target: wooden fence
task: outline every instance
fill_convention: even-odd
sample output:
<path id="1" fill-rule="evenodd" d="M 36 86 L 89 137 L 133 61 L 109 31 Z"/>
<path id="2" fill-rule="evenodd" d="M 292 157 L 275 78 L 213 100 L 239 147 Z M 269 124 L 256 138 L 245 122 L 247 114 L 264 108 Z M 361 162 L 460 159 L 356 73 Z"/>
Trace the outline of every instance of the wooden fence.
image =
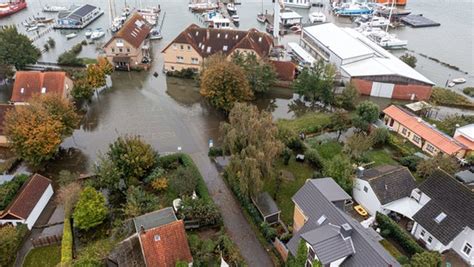
<path id="1" fill-rule="evenodd" d="M 38 247 L 48 246 L 61 243 L 62 237 L 62 235 L 52 235 L 50 236 L 46 236 L 31 240 L 33 247 L 37 248 Z"/>

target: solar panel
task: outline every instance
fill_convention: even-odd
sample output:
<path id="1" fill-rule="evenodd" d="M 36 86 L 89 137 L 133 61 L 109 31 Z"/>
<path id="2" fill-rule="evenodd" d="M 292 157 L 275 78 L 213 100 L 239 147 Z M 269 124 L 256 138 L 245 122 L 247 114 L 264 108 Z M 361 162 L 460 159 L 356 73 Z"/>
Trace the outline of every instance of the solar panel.
<path id="1" fill-rule="evenodd" d="M 85 4 L 87 5 L 84 5 L 75 11 L 74 11 L 73 15 L 77 15 L 78 16 L 83 17 L 90 13 L 91 12 L 96 9 L 96 7 L 91 5 Z"/>

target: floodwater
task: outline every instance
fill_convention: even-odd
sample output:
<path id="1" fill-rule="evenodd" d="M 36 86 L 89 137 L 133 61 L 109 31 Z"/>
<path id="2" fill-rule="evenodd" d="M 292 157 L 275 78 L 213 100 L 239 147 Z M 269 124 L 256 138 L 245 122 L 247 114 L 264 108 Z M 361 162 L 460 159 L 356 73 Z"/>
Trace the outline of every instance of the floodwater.
<path id="1" fill-rule="evenodd" d="M 145 0 L 115 0 L 116 12 L 120 13 L 125 4 L 145 7 L 161 5 L 162 14 L 166 13 L 163 29 L 163 40 L 154 42 L 154 62 L 151 70 L 147 72 L 115 72 L 112 77 L 114 86 L 101 94 L 99 98 L 90 103 L 81 127 L 74 132 L 73 136 L 65 140 L 57 160 L 51 163 L 48 167 L 53 173 L 63 168 L 84 172 L 90 170 L 100 152 L 105 152 L 109 144 L 120 135 L 129 134 L 139 134 L 161 152 L 177 151 L 179 146 L 184 152 L 190 153 L 207 150 L 209 139 L 217 140 L 219 124 L 224 119 L 223 115 L 207 105 L 202 99 L 194 81 L 166 78 L 162 73 L 161 49 L 181 31 L 191 23 L 201 24 L 198 16 L 189 12 L 187 6 L 188 0 L 163 0 L 159 1 Z M 409 0 L 409 7 L 416 13 L 423 13 L 428 17 L 441 22 L 442 26 L 437 28 L 417 29 L 405 28 L 397 31 L 399 36 L 409 40 L 409 49 L 447 62 L 469 72 L 469 75 L 458 73 L 430 60 L 419 57 L 417 69 L 433 81 L 443 85 L 448 76 L 454 77 L 463 76 L 469 79 L 469 84 L 473 85 L 473 29 L 472 1 Z M 276 89 L 255 102 L 260 108 L 270 110 L 276 118 L 290 118 L 305 112 L 304 106 L 296 100 L 290 89 Z M 65 34 L 72 31 L 56 31 L 49 29 L 42 29 L 39 33 L 40 37 L 34 43 L 42 48 L 49 36 L 56 40 L 56 47 L 43 54 L 41 61 L 54 62 L 59 54 L 69 49 L 73 45 L 85 39 L 82 31 L 75 39 L 66 40 Z M 28 0 L 28 9 L 5 19 L 0 19 L 0 25 L 15 24 L 21 31 L 25 31 L 21 23 L 39 12 L 41 16 L 56 16 L 41 13 L 41 5 L 54 5 L 69 6 L 73 1 L 59 0 Z M 261 11 L 261 0 L 241 0 L 242 4 L 237 7 L 241 22 L 240 29 L 257 28 L 264 31 L 264 26 L 256 21 L 256 14 Z M 105 10 L 105 14 L 88 27 L 92 28 L 100 27 L 107 29 L 111 19 L 107 1 L 74 0 L 77 5 L 87 3 L 98 5 Z M 102 45 L 110 37 L 110 32 L 101 41 L 85 46 L 79 57 L 96 57 Z M 11 86 L 0 86 L 0 101 L 7 102 L 11 93 Z M 349 27 L 353 26 L 348 19 L 331 17 L 329 19 L 340 25 Z M 298 40 L 298 35 L 288 35 L 280 41 Z M 272 10 L 272 1 L 265 0 L 263 9 Z M 319 9 L 314 8 L 310 10 L 297 10 L 307 19 L 307 13 Z M 24 33 L 33 38 L 37 36 L 36 32 Z M 375 99 L 382 105 L 390 100 Z M 154 71 L 158 73 L 158 77 L 153 76 Z"/>

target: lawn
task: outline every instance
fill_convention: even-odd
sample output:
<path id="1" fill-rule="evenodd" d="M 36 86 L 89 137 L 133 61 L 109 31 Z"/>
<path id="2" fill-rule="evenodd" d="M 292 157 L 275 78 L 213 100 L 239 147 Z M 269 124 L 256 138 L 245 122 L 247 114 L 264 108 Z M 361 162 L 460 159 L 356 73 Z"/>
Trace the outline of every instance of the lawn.
<path id="1" fill-rule="evenodd" d="M 277 204 L 281 210 L 281 218 L 286 225 L 291 225 L 293 220 L 293 215 L 294 205 L 291 199 L 296 192 L 300 189 L 307 179 L 311 178 L 314 171 L 312 167 L 305 163 L 296 162 L 293 156 L 290 161 L 288 166 L 284 165 L 283 161 L 280 158 L 276 163 L 276 169 L 278 172 L 282 171 L 290 173 L 295 177 L 292 180 L 284 178 L 280 187 L 279 191 L 276 195 L 276 200 Z M 264 191 L 268 191 L 271 196 L 275 196 L 276 187 L 276 183 L 273 181 L 264 183 Z"/>
<path id="2" fill-rule="evenodd" d="M 30 251 L 25 258 L 23 266 L 26 267 L 46 267 L 55 266 L 60 263 L 61 253 L 61 249 L 59 244 L 54 246 L 50 246 L 35 248 Z"/>
<path id="3" fill-rule="evenodd" d="M 398 163 L 392 158 L 391 151 L 385 148 L 386 149 L 377 149 L 371 150 L 367 152 L 367 156 L 369 160 L 369 162 L 374 162 L 373 167 L 375 166 L 386 165 L 398 165 Z"/>
<path id="4" fill-rule="evenodd" d="M 315 112 L 310 112 L 312 113 L 307 113 L 302 116 L 295 119 L 287 120 L 289 119 L 279 119 L 277 122 L 278 125 L 292 130 L 298 133 L 302 132 L 309 133 L 314 133 L 318 132 L 323 129 L 327 128 L 331 123 L 331 114 L 327 113 Z"/>
<path id="5" fill-rule="evenodd" d="M 399 259 L 399 257 L 404 256 L 394 245 L 387 240 L 385 239 L 384 239 L 380 241 L 380 243 L 395 259 Z"/>
<path id="6" fill-rule="evenodd" d="M 324 142 L 320 144 L 319 143 L 316 139 L 308 139 L 307 143 L 308 143 L 310 147 L 316 149 L 319 153 L 322 158 L 326 160 L 331 160 L 334 156 L 342 153 L 343 147 L 340 143 L 335 140 L 331 141 Z"/>

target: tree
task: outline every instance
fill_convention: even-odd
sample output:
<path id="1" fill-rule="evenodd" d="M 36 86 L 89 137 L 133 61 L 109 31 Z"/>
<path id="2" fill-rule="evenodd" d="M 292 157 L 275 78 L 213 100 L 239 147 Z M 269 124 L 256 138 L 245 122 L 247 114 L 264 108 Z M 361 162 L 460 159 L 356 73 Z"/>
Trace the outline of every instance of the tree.
<path id="1" fill-rule="evenodd" d="M 356 106 L 356 102 L 359 96 L 359 93 L 357 89 L 352 83 L 348 83 L 345 87 L 341 94 L 338 98 L 339 106 L 349 111 L 354 110 Z"/>
<path id="2" fill-rule="evenodd" d="M 332 177 L 346 192 L 352 192 L 352 177 L 353 171 L 352 166 L 350 160 L 346 156 L 340 155 L 336 155 L 330 160 L 324 162 L 323 174 L 328 177 Z"/>
<path id="3" fill-rule="evenodd" d="M 40 50 L 33 45 L 31 40 L 25 35 L 19 33 L 16 27 L 11 26 L 0 29 L 0 65 L 14 65 L 17 70 L 21 70 L 28 64 L 34 64 L 39 58 L 41 54 Z"/>
<path id="4" fill-rule="evenodd" d="M 297 252 L 294 258 L 290 258 L 288 261 L 287 266 L 290 267 L 301 267 L 306 266 L 306 262 L 308 253 L 308 249 L 305 240 L 301 238 L 299 243 L 298 245 Z"/>
<path id="5" fill-rule="evenodd" d="M 202 198 L 193 199 L 189 197 L 184 197 L 181 207 L 179 211 L 184 217 L 184 219 L 189 220 L 196 220 L 200 226 L 207 226 L 220 224 L 222 222 L 222 218 L 218 208 L 213 202 Z"/>
<path id="6" fill-rule="evenodd" d="M 106 57 L 98 57 L 97 62 L 97 64 L 102 73 L 106 74 L 104 75 L 109 75 L 113 73 L 114 70 L 114 66 L 108 61 Z"/>
<path id="7" fill-rule="evenodd" d="M 256 194 L 261 188 L 263 179 L 269 179 L 273 174 L 273 161 L 280 155 L 283 145 L 278 138 L 278 128 L 273 122 L 271 114 L 265 111 L 259 112 L 256 106 L 241 103 L 237 103 L 231 111 L 229 115 L 229 122 L 221 124 L 220 130 L 223 147 L 225 151 L 231 153 L 231 160 L 229 170 L 239 185 L 240 190 L 247 196 Z"/>
<path id="8" fill-rule="evenodd" d="M 77 182 L 73 182 L 66 185 L 60 186 L 59 191 L 56 199 L 56 203 L 59 205 L 63 205 L 65 214 L 65 218 L 69 218 L 73 209 L 77 202 L 82 189 L 80 184 Z"/>
<path id="9" fill-rule="evenodd" d="M 390 137 L 390 133 L 388 129 L 386 128 L 377 128 L 371 132 L 369 136 L 369 137 L 372 141 L 373 146 L 381 147 L 387 143 Z"/>
<path id="10" fill-rule="evenodd" d="M 401 60 L 408 65 L 413 68 L 415 68 L 416 67 L 417 59 L 414 55 L 410 55 L 409 53 L 406 53 L 400 57 L 400 61 Z"/>
<path id="11" fill-rule="evenodd" d="M 196 188 L 198 181 L 192 170 L 189 168 L 184 167 L 180 166 L 177 170 L 173 178 L 171 179 L 170 184 L 174 191 L 178 193 L 179 195 L 184 196 L 191 196 Z"/>
<path id="12" fill-rule="evenodd" d="M 87 66 L 87 71 L 86 69 L 87 74 L 86 78 L 89 85 L 93 88 L 98 88 L 102 87 L 106 85 L 106 75 L 103 69 L 97 64 L 91 64 Z"/>
<path id="13" fill-rule="evenodd" d="M 337 110 L 332 116 L 331 121 L 331 123 L 332 129 L 338 133 L 337 139 L 335 140 L 339 141 L 340 137 L 341 136 L 343 131 L 345 131 L 350 128 L 351 124 L 351 121 L 347 112 Z"/>
<path id="14" fill-rule="evenodd" d="M 320 59 L 313 67 L 309 68 L 304 68 L 302 72 L 298 76 L 298 78 L 294 81 L 293 86 L 294 91 L 301 96 L 303 96 L 310 101 L 314 107 L 315 102 L 320 101 L 324 106 L 331 105 L 335 103 L 334 89 L 335 69 L 333 65 L 324 63 L 324 61 Z"/>
<path id="15" fill-rule="evenodd" d="M 130 218 L 138 216 L 152 211 L 156 209 L 158 205 L 157 199 L 154 195 L 142 190 L 142 188 L 135 186 L 129 186 L 127 193 L 126 202 L 124 206 L 124 213 L 126 217 Z"/>
<path id="16" fill-rule="evenodd" d="M 71 94 L 76 101 L 86 100 L 89 101 L 91 100 L 94 93 L 94 89 L 88 81 L 87 79 L 83 78 L 74 81 L 74 86 L 71 92 Z"/>
<path id="17" fill-rule="evenodd" d="M 15 257 L 11 257 L 15 255 L 20 241 L 18 237 L 17 230 L 12 226 L 8 225 L 0 228 L 0 266 L 9 266 L 14 258 Z"/>
<path id="18" fill-rule="evenodd" d="M 441 256 L 438 252 L 434 251 L 424 251 L 426 252 L 418 253 L 414 254 L 411 259 L 410 262 L 409 266 L 412 267 L 438 267 L 442 260 Z"/>
<path id="19" fill-rule="evenodd" d="M 258 59 L 254 53 L 245 53 L 235 52 L 232 56 L 232 62 L 244 69 L 247 77 L 248 82 L 254 93 L 263 93 L 267 92 L 276 80 L 277 75 L 275 70 L 273 66 L 267 61 L 263 59 Z"/>
<path id="20" fill-rule="evenodd" d="M 363 131 L 367 131 L 369 127 L 370 124 L 375 122 L 378 118 L 380 113 L 378 105 L 370 101 L 366 100 L 357 105 L 356 112 L 357 116 L 354 119 L 353 124 L 359 129 Z"/>
<path id="21" fill-rule="evenodd" d="M 429 159 L 425 160 L 419 162 L 417 166 L 417 170 L 416 174 L 424 179 L 428 178 L 431 174 L 439 168 L 451 175 L 453 175 L 458 171 L 460 167 L 457 160 L 454 156 L 445 156 L 439 153 L 438 155 Z"/>
<path id="22" fill-rule="evenodd" d="M 58 150 L 61 143 L 65 137 L 70 136 L 79 123 L 79 117 L 75 111 L 74 106 L 68 101 L 57 95 L 51 94 L 33 97 L 29 105 L 19 106 L 8 111 L 5 116 L 5 132 L 12 145 L 12 148 L 19 158 L 23 159 L 29 163 L 36 166 L 43 162 L 52 158 Z"/>
<path id="23" fill-rule="evenodd" d="M 230 111 L 235 103 L 243 101 L 248 101 L 253 98 L 253 94 L 243 69 L 231 62 L 225 60 L 214 62 L 211 56 L 211 61 L 215 63 L 203 69 L 200 76 L 200 94 L 209 101 L 211 105 L 226 112 Z"/>
<path id="24" fill-rule="evenodd" d="M 79 199 L 75 208 L 73 215 L 75 227 L 82 230 L 86 230 L 86 231 L 99 225 L 105 220 L 108 214 L 108 210 L 106 205 L 105 198 L 102 194 L 91 187 L 87 186 L 80 194 Z"/>
<path id="25" fill-rule="evenodd" d="M 373 143 L 371 136 L 367 136 L 366 134 L 362 133 L 356 133 L 348 138 L 346 142 L 344 147 L 344 151 L 348 153 L 351 157 L 352 158 L 357 161 L 361 160 L 364 154 L 372 147 Z"/>

